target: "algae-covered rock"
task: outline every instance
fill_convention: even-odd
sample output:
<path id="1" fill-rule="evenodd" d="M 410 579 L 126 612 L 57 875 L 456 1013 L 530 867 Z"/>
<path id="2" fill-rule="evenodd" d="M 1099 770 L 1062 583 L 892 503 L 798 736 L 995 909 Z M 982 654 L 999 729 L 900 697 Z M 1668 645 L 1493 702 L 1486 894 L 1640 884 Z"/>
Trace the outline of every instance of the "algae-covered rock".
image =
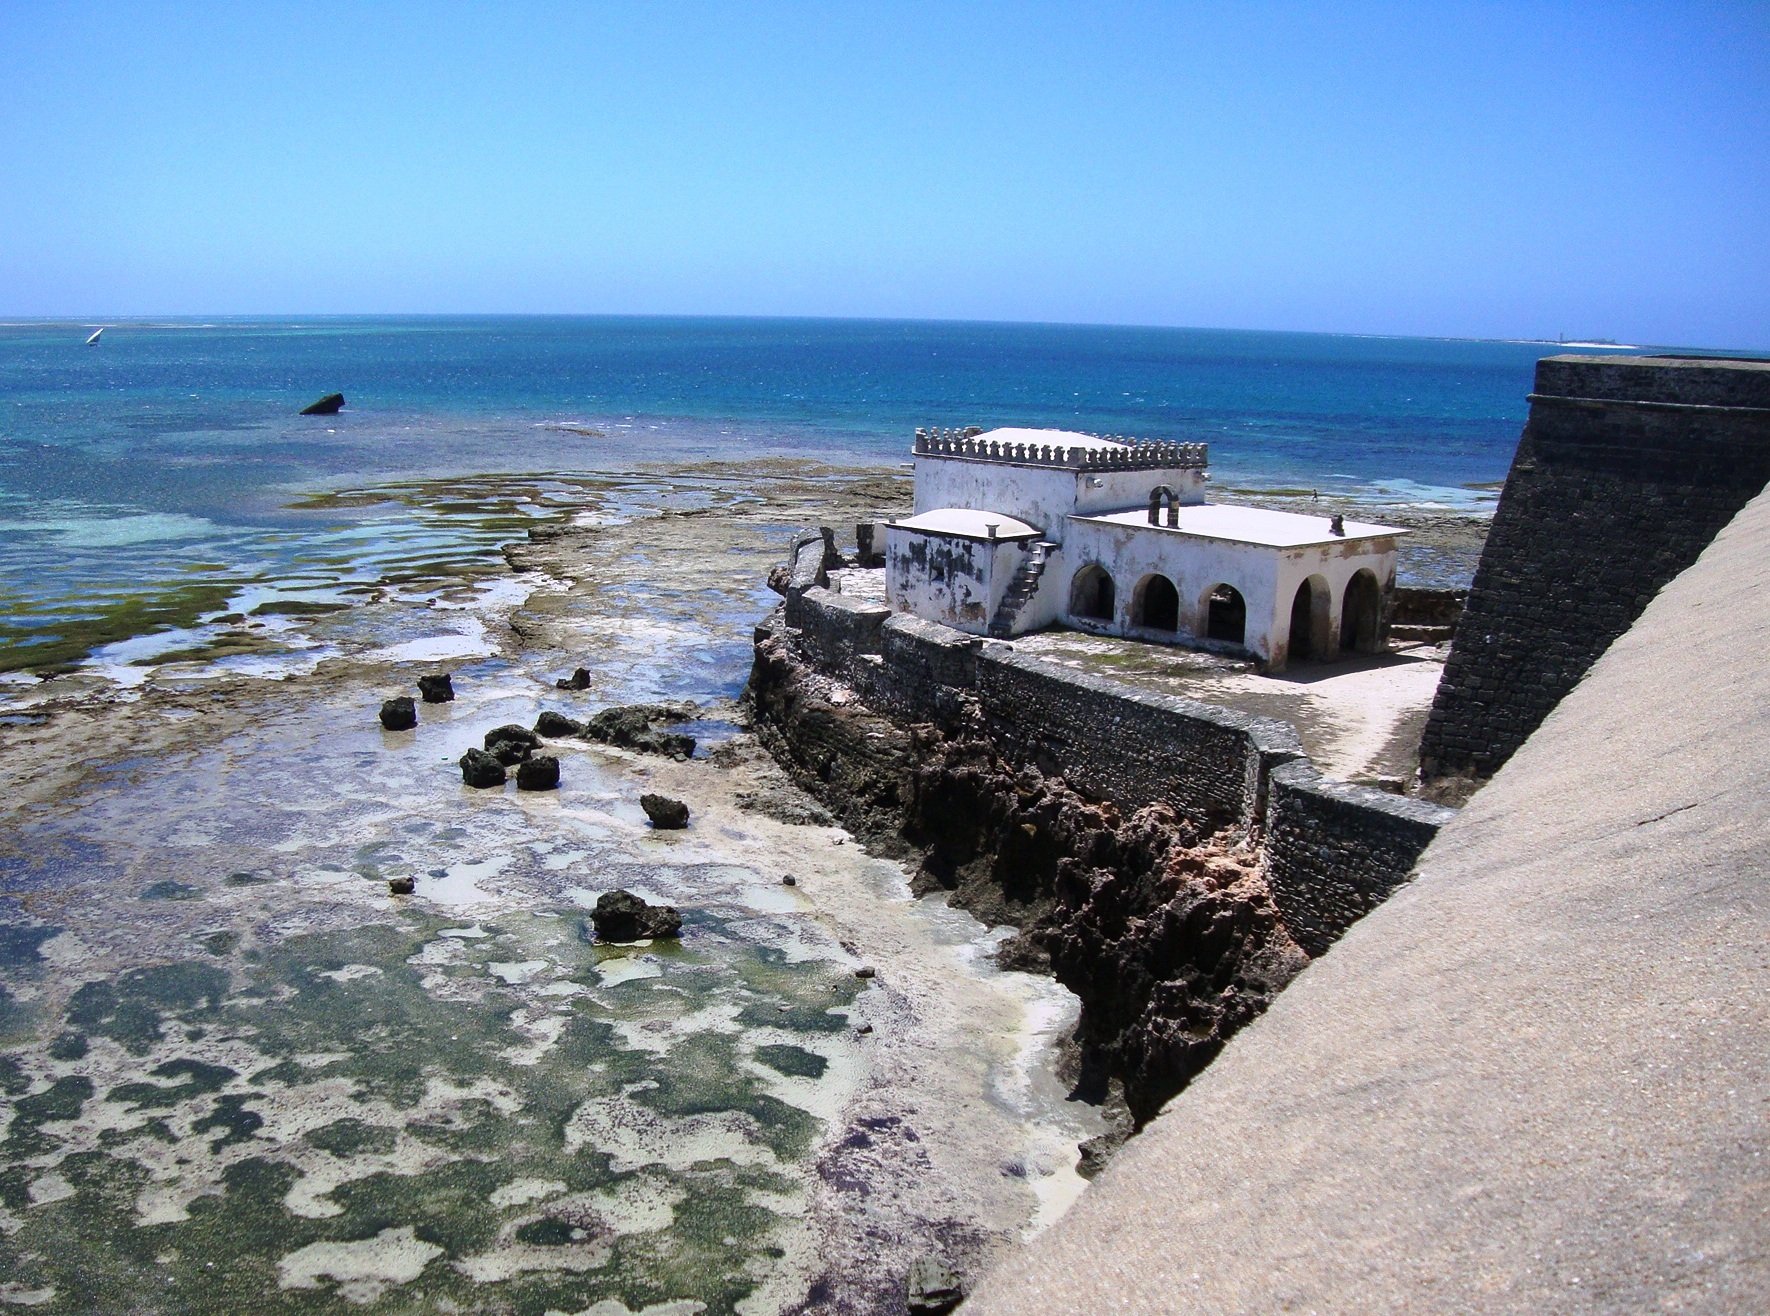
<path id="1" fill-rule="evenodd" d="M 534 755 L 517 766 L 516 782 L 519 790 L 535 791 L 556 789 L 560 781 L 560 766 L 558 758 L 552 755 Z"/>

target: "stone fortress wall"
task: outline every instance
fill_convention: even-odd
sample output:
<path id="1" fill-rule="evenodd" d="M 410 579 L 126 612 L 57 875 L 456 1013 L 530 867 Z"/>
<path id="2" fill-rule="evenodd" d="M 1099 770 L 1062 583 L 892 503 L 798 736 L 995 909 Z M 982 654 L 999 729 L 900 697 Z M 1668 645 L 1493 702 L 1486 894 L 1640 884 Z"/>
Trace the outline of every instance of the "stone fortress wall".
<path id="1" fill-rule="evenodd" d="M 1692 564 L 1725 525 L 1770 481 L 1770 362 L 1691 358 L 1555 356 L 1539 361 L 1529 417 L 1508 476 L 1422 741 L 1421 764 L 1425 777 L 1491 777 L 1664 586 Z"/>
<path id="2" fill-rule="evenodd" d="M 788 639 L 807 664 L 850 687 L 866 705 L 901 722 L 952 726 L 965 702 L 974 700 L 998 748 L 1011 759 L 1063 777 L 1080 790 L 1131 811 L 1159 800 L 1205 825 L 1237 828 L 1262 852 L 1275 902 L 1294 940 L 1310 955 L 1320 954 L 1346 928 L 1406 880 L 1418 855 L 1455 810 L 1321 777 L 1289 724 L 1187 699 L 1133 689 L 891 610 L 876 602 L 850 599 L 817 584 L 822 545 L 814 538 L 801 544 L 786 607 L 763 625 L 758 637 Z"/>

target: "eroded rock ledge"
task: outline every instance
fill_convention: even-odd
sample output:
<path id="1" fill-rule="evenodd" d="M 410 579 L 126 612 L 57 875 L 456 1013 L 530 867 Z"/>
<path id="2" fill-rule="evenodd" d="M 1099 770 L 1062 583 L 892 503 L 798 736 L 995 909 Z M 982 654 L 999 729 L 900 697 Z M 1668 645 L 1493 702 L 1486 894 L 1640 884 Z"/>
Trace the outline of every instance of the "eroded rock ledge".
<path id="1" fill-rule="evenodd" d="M 873 849 L 914 864 L 917 892 L 939 890 L 986 922 L 1020 929 L 1001 951 L 1004 966 L 1048 970 L 1080 998 L 1083 1082 L 1098 1091 L 1118 1079 L 1135 1123 L 1146 1122 L 1348 924 L 1405 880 L 1418 853 L 1454 811 L 1319 779 L 1287 726 L 1187 701 L 1129 691 L 815 588 L 794 599 L 795 627 L 781 610 L 758 629 L 750 692 L 757 736 L 790 775 Z"/>

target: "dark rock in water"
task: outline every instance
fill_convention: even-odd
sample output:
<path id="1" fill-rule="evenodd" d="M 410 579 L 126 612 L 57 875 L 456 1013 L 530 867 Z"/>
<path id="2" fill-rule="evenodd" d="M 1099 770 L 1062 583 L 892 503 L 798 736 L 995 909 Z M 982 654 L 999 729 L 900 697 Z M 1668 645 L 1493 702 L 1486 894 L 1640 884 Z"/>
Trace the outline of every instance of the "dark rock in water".
<path id="1" fill-rule="evenodd" d="M 781 880 L 782 885 L 792 887 L 797 885 L 796 878 L 792 875 L 784 875 Z"/>
<path id="2" fill-rule="evenodd" d="M 694 738 L 685 734 L 656 731 L 653 725 L 659 722 L 677 722 L 691 719 L 698 711 L 693 705 L 675 704 L 638 704 L 603 709 L 590 719 L 581 733 L 587 738 L 619 747 L 660 754 L 681 760 L 691 759 L 695 746 Z"/>
<path id="3" fill-rule="evenodd" d="M 690 814 L 688 806 L 683 802 L 654 793 L 646 793 L 641 796 L 641 805 L 655 829 L 681 829 L 687 827 Z"/>
<path id="4" fill-rule="evenodd" d="M 539 715 L 534 730 L 540 736 L 548 738 L 558 738 L 581 735 L 584 729 L 584 724 L 576 720 L 549 709 Z"/>
<path id="5" fill-rule="evenodd" d="M 556 687 L 563 690 L 586 690 L 590 684 L 590 674 L 587 668 L 577 667 L 571 677 L 556 680 Z"/>
<path id="6" fill-rule="evenodd" d="M 490 750 L 496 741 L 508 741 L 524 745 L 531 749 L 539 748 L 540 740 L 535 732 L 515 724 L 506 724 L 486 733 L 483 742 L 486 749 Z"/>
<path id="7" fill-rule="evenodd" d="M 455 698 L 450 674 L 446 673 L 420 675 L 418 679 L 418 687 L 423 701 L 427 703 L 440 703 L 451 702 Z"/>
<path id="8" fill-rule="evenodd" d="M 503 785 L 507 779 L 506 767 L 494 755 L 482 750 L 469 748 L 459 761 L 464 784 L 471 787 L 493 787 Z"/>
<path id="9" fill-rule="evenodd" d="M 623 889 L 600 895 L 592 914 L 592 920 L 598 938 L 603 941 L 628 942 L 647 939 L 680 937 L 682 921 L 680 913 L 675 907 L 649 905 L 646 901 Z"/>
<path id="10" fill-rule="evenodd" d="M 936 1258 L 921 1256 L 912 1263 L 909 1270 L 906 1310 L 912 1316 L 942 1316 L 957 1309 L 965 1296 L 957 1276 Z"/>
<path id="11" fill-rule="evenodd" d="M 319 399 L 301 410 L 300 415 L 335 415 L 345 406 L 345 397 L 340 393 L 331 393 Z"/>
<path id="12" fill-rule="evenodd" d="M 534 751 L 532 746 L 519 742 L 507 740 L 497 740 L 490 743 L 487 751 L 501 763 L 507 766 L 514 766 L 527 760 Z"/>
<path id="13" fill-rule="evenodd" d="M 854 972 L 854 976 L 858 979 L 866 980 L 875 978 L 877 970 L 871 966 L 860 966 Z"/>
<path id="14" fill-rule="evenodd" d="M 407 695 L 384 700 L 379 715 L 382 726 L 388 730 L 404 730 L 416 727 L 418 721 L 414 700 Z"/>
<path id="15" fill-rule="evenodd" d="M 518 789 L 534 791 L 557 789 L 560 779 L 560 767 L 558 758 L 551 755 L 536 755 L 519 764 L 516 779 Z"/>
<path id="16" fill-rule="evenodd" d="M 411 876 L 396 876 L 388 879 L 389 894 L 400 895 L 412 894 L 415 889 L 415 879 Z"/>

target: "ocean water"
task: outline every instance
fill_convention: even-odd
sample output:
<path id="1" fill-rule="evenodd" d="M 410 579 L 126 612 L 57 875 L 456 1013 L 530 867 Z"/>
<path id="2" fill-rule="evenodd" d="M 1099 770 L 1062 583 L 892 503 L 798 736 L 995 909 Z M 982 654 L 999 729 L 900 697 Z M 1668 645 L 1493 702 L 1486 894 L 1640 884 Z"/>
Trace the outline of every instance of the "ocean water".
<path id="1" fill-rule="evenodd" d="M 115 323 L 90 347 L 87 324 L 43 323 L 0 325 L 0 672 L 59 669 L 95 654 L 129 663 L 139 652 L 104 648 L 224 615 L 342 603 L 379 586 L 479 564 L 545 509 L 530 498 L 376 497 L 364 492 L 415 480 L 483 474 L 615 472 L 679 462 L 785 457 L 880 464 L 903 462 L 916 425 L 1016 424 L 1209 442 L 1218 485 L 1239 488 L 1310 487 L 1340 499 L 1479 507 L 1503 476 L 1524 414 L 1538 344 L 1115 327 L 851 321 L 529 317 L 174 321 Z M 338 417 L 298 417 L 300 407 L 333 390 L 350 400 Z"/>

